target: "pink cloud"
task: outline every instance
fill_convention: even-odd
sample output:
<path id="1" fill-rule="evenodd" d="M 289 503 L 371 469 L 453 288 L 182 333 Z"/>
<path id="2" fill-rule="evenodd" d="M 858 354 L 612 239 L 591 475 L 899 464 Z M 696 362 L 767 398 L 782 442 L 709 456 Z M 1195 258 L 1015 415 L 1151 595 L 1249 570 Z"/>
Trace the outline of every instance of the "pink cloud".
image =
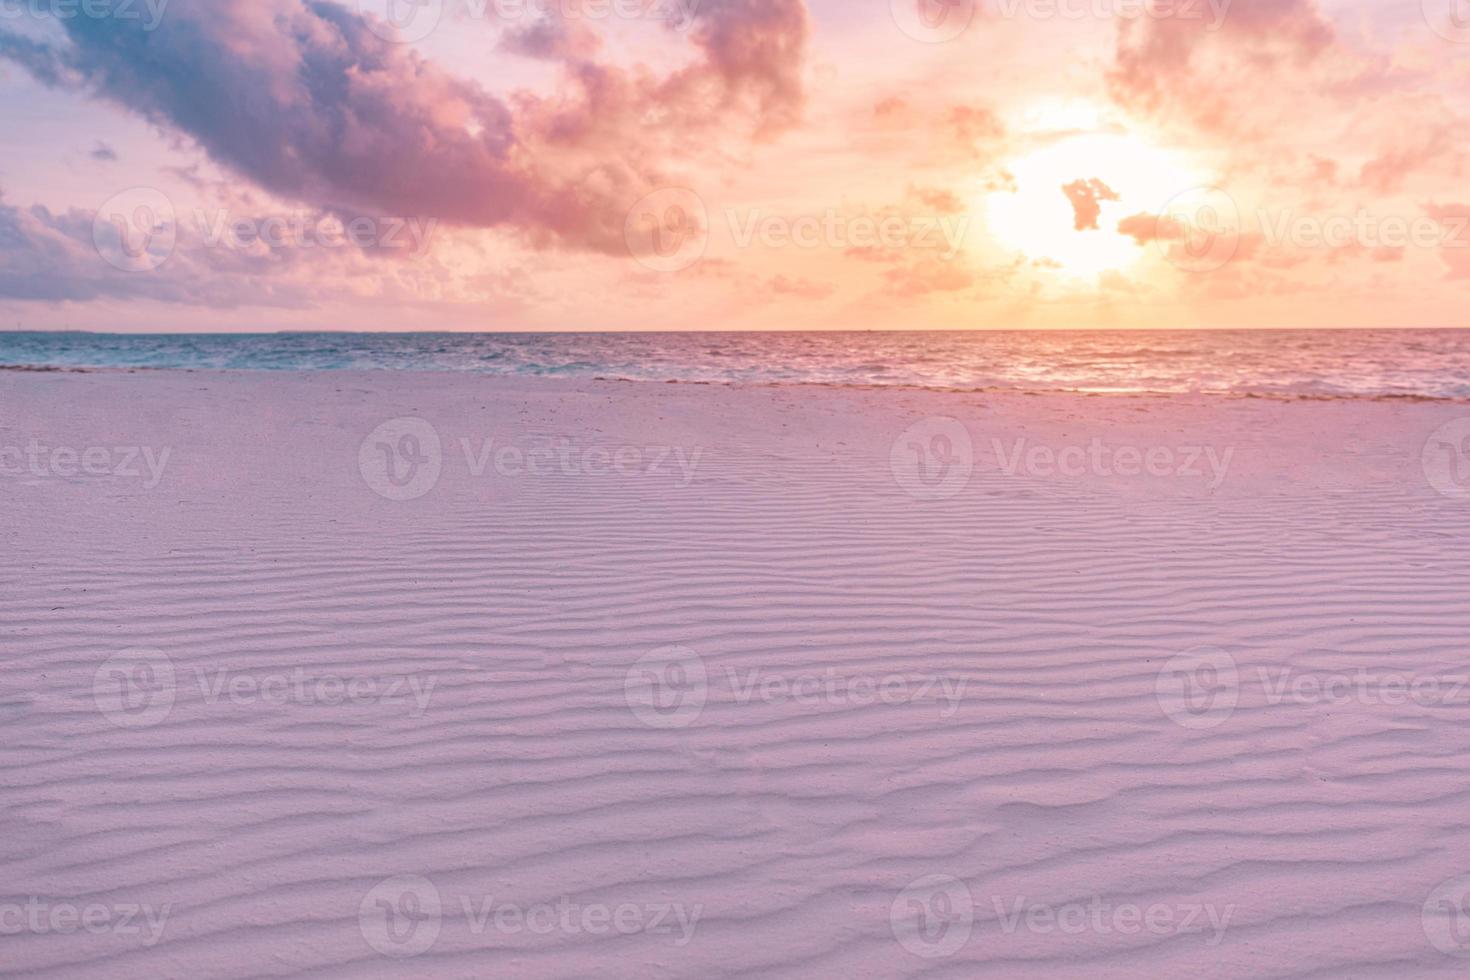
<path id="1" fill-rule="evenodd" d="M 767 283 L 769 290 L 774 294 L 812 300 L 824 299 L 832 295 L 836 290 L 835 284 L 824 282 L 818 282 L 803 278 L 792 279 L 784 275 L 777 275 Z"/>
<path id="2" fill-rule="evenodd" d="M 1119 223 L 1118 230 L 1121 234 L 1132 237 L 1141 246 L 1157 240 L 1176 240 L 1183 237 L 1183 229 L 1174 221 L 1161 221 L 1157 215 L 1148 213 L 1140 213 L 1125 218 Z"/>
<path id="3" fill-rule="evenodd" d="M 884 275 L 889 291 L 903 296 L 914 297 L 932 293 L 957 292 L 970 288 L 974 283 L 974 276 L 961 266 L 929 256 L 910 266 L 890 269 Z"/>
<path id="4" fill-rule="evenodd" d="M 732 128 L 766 138 L 795 123 L 804 101 L 801 77 L 808 28 L 804 0 L 703 0 L 688 36 L 699 57 L 663 79 L 592 62 L 595 46 L 583 35 L 556 23 L 510 35 L 509 49 L 563 62 L 568 86 L 554 99 L 521 94 L 508 103 L 423 59 L 409 46 L 384 42 L 358 13 L 325 0 L 214 0 L 175 7 L 151 34 L 130 21 L 78 18 L 60 21 L 70 44 L 49 46 L 0 33 L 0 56 L 18 62 L 44 83 L 89 92 L 195 141 L 213 160 L 279 196 L 345 212 L 430 217 L 452 224 L 517 229 L 535 244 L 621 253 L 627 208 L 660 181 L 663 168 L 698 151 L 701 133 L 723 140 Z"/>
<path id="5" fill-rule="evenodd" d="M 1234 73 L 1247 77 L 1269 75 L 1282 65 L 1308 64 L 1332 44 L 1335 31 L 1312 0 L 1235 0 L 1225 8 L 1217 25 L 1208 18 L 1164 17 L 1124 19 L 1120 25 L 1113 66 L 1106 76 L 1116 100 L 1139 111 L 1175 108 L 1206 129 L 1232 129 L 1235 123 L 1230 100 L 1238 85 Z"/>
<path id="6" fill-rule="evenodd" d="M 1424 209 L 1428 216 L 1441 223 L 1446 238 L 1439 250 L 1440 257 L 1448 268 L 1447 278 L 1458 280 L 1470 279 L 1470 204 L 1455 204 L 1441 205 L 1429 204 Z"/>

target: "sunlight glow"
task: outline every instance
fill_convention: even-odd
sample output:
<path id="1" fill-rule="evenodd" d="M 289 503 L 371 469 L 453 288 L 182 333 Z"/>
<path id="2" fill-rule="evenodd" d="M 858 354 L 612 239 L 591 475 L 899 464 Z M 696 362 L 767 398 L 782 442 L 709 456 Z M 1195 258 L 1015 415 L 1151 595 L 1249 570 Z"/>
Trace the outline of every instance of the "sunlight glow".
<path id="1" fill-rule="evenodd" d="M 1203 182 L 1179 154 L 1154 146 L 1133 135 L 1115 131 L 1094 131 L 1062 136 L 1042 148 L 1007 163 L 1005 168 L 1015 177 L 1016 189 L 988 194 L 983 203 L 984 218 L 997 244 L 1043 264 L 1055 263 L 1059 275 L 1091 278 L 1105 271 L 1127 269 L 1147 253 L 1134 240 L 1116 230 L 1122 218 L 1142 213 L 1157 214 L 1172 197 Z M 1075 208 L 1062 188 L 1080 181 L 1101 181 L 1119 200 L 1097 200 L 1100 211 L 1095 229 L 1077 230 Z M 1050 115 L 1047 119 L 1055 133 L 1080 117 L 1074 109 L 1064 119 Z"/>

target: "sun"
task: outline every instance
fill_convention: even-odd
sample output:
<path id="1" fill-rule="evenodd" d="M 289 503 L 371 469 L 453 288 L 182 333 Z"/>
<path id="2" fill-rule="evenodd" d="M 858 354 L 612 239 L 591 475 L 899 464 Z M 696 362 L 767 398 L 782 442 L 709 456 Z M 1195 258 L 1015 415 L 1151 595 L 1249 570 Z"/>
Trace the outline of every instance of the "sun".
<path id="1" fill-rule="evenodd" d="M 1046 120 L 1053 135 L 1043 137 L 1045 146 L 1005 163 L 1005 168 L 1014 178 L 1014 189 L 987 194 L 982 209 L 995 244 L 1071 277 L 1093 277 L 1106 271 L 1127 269 L 1147 253 L 1134 239 L 1117 231 L 1118 221 L 1127 216 L 1159 213 L 1171 198 L 1203 183 L 1182 154 L 1159 147 L 1120 129 L 1081 131 L 1056 124 L 1076 121 L 1072 114 Z M 1084 201 L 1084 211 L 1075 208 L 1066 188 L 1073 188 Z M 1078 229 L 1079 218 L 1086 227 Z"/>

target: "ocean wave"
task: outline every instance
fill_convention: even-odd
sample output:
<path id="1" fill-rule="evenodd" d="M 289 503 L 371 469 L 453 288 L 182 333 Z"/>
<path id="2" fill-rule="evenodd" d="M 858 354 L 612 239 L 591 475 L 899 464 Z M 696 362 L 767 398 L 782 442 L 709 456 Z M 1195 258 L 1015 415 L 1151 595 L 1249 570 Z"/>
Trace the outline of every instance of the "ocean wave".
<path id="1" fill-rule="evenodd" d="M 874 385 L 967 390 L 1200 393 L 1358 398 L 1399 397 L 1458 399 L 1470 398 L 1470 333 L 1454 330 L 1317 330 L 1281 331 L 979 331 L 961 332 L 450 334 L 313 333 L 128 335 L 67 332 L 0 332 L 0 365 L 15 368 L 122 368 L 291 371 L 368 370 L 463 371 L 499 375 L 606 378 L 666 382 Z"/>

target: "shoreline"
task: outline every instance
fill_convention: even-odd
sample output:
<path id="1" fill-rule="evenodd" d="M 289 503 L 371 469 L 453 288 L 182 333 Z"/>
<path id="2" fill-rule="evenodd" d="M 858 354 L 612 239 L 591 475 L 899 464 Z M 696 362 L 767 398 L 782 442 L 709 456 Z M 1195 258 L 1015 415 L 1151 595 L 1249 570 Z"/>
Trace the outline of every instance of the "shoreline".
<path id="1" fill-rule="evenodd" d="M 1069 396 L 1093 398 L 1183 398 L 1256 399 L 1285 402 L 1318 401 L 1323 402 L 1354 401 L 1444 404 L 1470 404 L 1470 396 L 1435 396 L 1410 393 L 1380 393 L 1368 394 L 1303 392 L 1299 393 L 1202 389 L 1189 391 L 1141 389 L 1133 390 L 1108 390 L 1004 387 L 1000 386 L 961 387 L 890 383 L 676 379 L 651 379 L 593 375 L 515 374 L 475 371 L 361 367 L 339 368 L 243 368 L 0 364 L 0 373 L 41 374 L 106 374 L 171 373 L 212 375 L 329 376 L 357 374 L 444 377 L 466 376 L 486 380 L 526 380 L 573 383 L 584 382 L 636 385 L 676 385 L 731 388 L 756 388 L 885 391 L 1034 396 Z"/>

